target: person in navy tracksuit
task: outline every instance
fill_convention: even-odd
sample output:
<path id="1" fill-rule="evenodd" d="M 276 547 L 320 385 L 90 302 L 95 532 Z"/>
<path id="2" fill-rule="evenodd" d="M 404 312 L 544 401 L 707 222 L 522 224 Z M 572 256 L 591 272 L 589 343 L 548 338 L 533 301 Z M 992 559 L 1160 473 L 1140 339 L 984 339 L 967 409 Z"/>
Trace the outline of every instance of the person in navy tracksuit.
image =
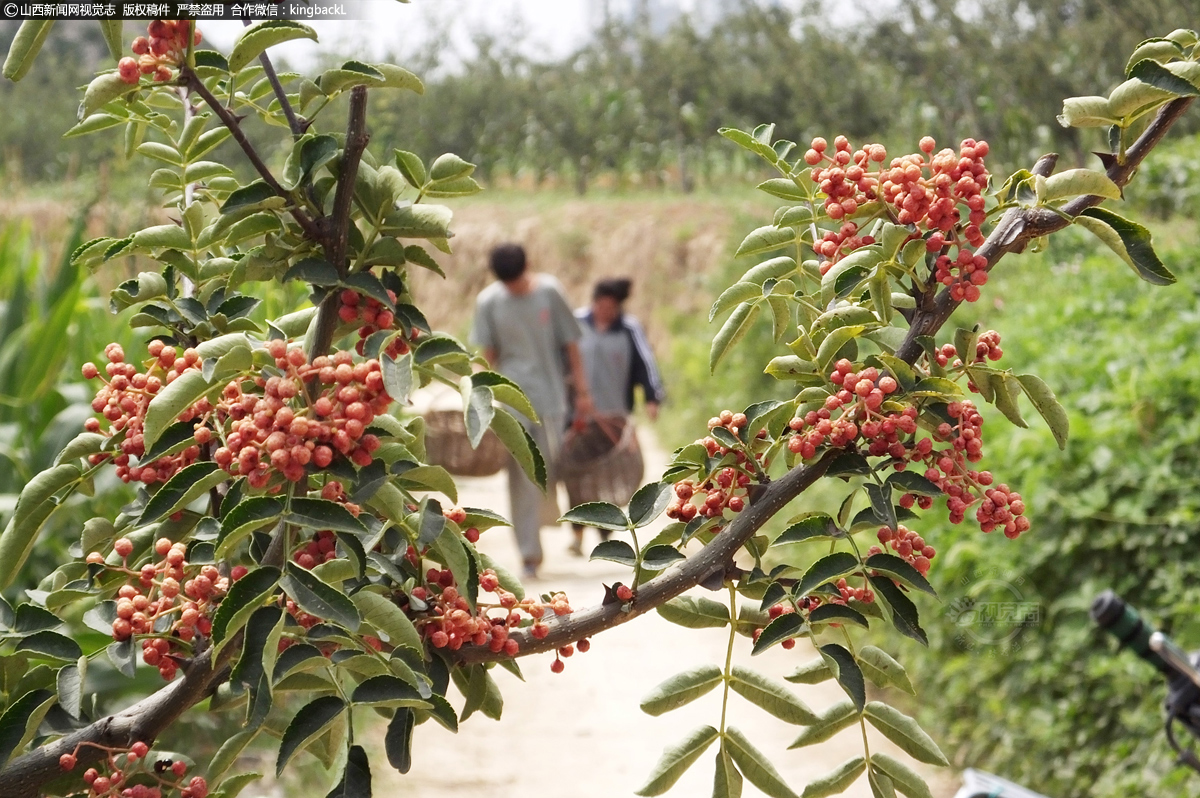
<path id="1" fill-rule="evenodd" d="M 660 404 L 665 396 L 658 367 L 641 324 L 633 317 L 623 312 L 623 306 L 631 291 L 632 281 L 624 278 L 608 278 L 595 283 L 590 307 L 577 309 L 575 314 L 584 332 L 579 347 L 595 413 L 599 415 L 616 415 L 627 416 L 633 411 L 636 387 L 642 387 L 645 410 L 652 421 L 657 419 Z M 582 554 L 583 527 L 576 525 L 570 551 L 575 554 Z M 607 539 L 607 533 L 602 530 L 601 535 Z"/>

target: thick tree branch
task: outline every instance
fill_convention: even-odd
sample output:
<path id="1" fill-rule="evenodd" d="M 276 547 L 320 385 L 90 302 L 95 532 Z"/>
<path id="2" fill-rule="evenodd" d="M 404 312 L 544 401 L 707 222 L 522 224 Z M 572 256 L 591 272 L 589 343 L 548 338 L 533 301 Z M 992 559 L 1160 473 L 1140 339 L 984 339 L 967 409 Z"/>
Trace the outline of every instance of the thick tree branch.
<path id="1" fill-rule="evenodd" d="M 58 761 L 63 754 L 77 753 L 76 771 L 80 772 L 105 757 L 106 753 L 95 746 L 125 749 L 140 741 L 150 744 L 182 714 L 209 695 L 216 686 L 229 678 L 230 670 L 226 667 L 240 648 L 239 642 L 235 640 L 225 647 L 214 665 L 210 648 L 195 658 L 183 669 L 181 678 L 120 712 L 105 717 L 54 742 L 41 746 L 14 760 L 0 771 L 0 793 L 6 798 L 35 798 L 41 794 L 41 786 L 63 774 Z"/>
<path id="2" fill-rule="evenodd" d="M 1060 214 L 1046 208 L 1012 209 L 1006 212 L 976 254 L 986 258 L 990 269 L 1007 253 L 1021 251 L 1028 242 L 1060 230 L 1071 224 L 1071 219 L 1087 209 L 1100 204 L 1105 198 L 1090 195 L 1077 197 L 1062 207 Z M 1194 98 L 1186 97 L 1171 101 L 1161 108 L 1149 126 L 1129 149 L 1123 162 L 1112 164 L 1106 171 L 1107 176 L 1123 189 L 1140 164 L 1193 102 Z M 917 339 L 934 333 L 946 323 L 960 302 L 951 299 L 948 289 L 942 289 L 931 308 L 921 308 L 912 320 L 905 341 L 895 354 L 910 363 L 915 361 L 922 351 Z M 1033 173 L 1048 176 L 1057 159 L 1056 155 L 1041 158 Z"/>
<path id="3" fill-rule="evenodd" d="M 339 168 L 338 180 L 332 213 L 325 221 L 326 235 L 323 239 L 326 257 L 342 278 L 348 274 L 347 250 L 350 226 L 353 222 L 350 217 L 358 168 L 370 137 L 366 129 L 367 91 L 366 86 L 356 86 L 351 91 L 350 106 L 345 145 Z M 329 350 L 338 321 L 339 300 L 337 291 L 326 294 L 318 309 L 315 333 L 310 344 L 309 361 Z"/>
<path id="4" fill-rule="evenodd" d="M 550 634 L 538 641 L 526 630 L 514 631 L 511 636 L 520 644 L 520 656 L 550 651 L 614 627 L 652 610 L 700 583 L 716 572 L 723 572 L 738 550 L 784 507 L 819 479 L 842 450 L 834 449 L 827 452 L 814 463 L 793 469 L 777 480 L 768 484 L 759 496 L 704 548 L 693 556 L 643 584 L 637 590 L 627 612 L 619 602 L 604 604 L 556 618 L 550 625 Z M 471 664 L 508 658 L 504 653 L 495 653 L 485 646 L 470 646 L 459 650 L 456 655 L 461 663 Z"/>
<path id="5" fill-rule="evenodd" d="M 214 96 L 194 72 L 185 67 L 181 73 L 186 86 L 200 95 L 227 128 L 257 172 L 276 194 L 286 199 L 291 205 L 290 212 L 307 236 L 314 241 L 324 241 L 320 226 L 311 219 L 300 208 L 295 207 L 294 198 L 278 181 L 262 159 L 243 131 L 238 118 Z"/>

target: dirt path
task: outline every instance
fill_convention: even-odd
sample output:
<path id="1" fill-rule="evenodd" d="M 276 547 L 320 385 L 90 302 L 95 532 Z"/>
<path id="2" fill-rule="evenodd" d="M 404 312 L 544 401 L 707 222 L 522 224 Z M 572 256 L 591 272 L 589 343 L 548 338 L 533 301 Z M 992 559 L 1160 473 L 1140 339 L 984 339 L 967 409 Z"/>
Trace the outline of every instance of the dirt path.
<path id="1" fill-rule="evenodd" d="M 456 736 L 430 722 L 415 734 L 412 771 L 404 777 L 385 767 L 376 768 L 376 794 L 440 798 L 607 798 L 631 795 L 645 780 L 667 744 L 673 744 L 699 725 L 718 723 L 722 696 L 719 689 L 684 707 L 654 719 L 637 709 L 641 698 L 657 684 L 681 670 L 704 663 L 723 664 L 728 632 L 718 629 L 688 630 L 651 615 L 596 636 L 588 653 L 571 657 L 562 675 L 550 673 L 550 656 L 542 655 L 520 660 L 526 683 L 499 669 L 494 671 L 504 693 L 503 721 L 499 724 L 477 715 L 467 721 Z M 785 750 L 800 730 L 731 695 L 729 720 L 769 757 L 795 791 L 863 750 L 861 732 L 855 726 L 821 745 L 790 751 Z M 570 534 L 567 527 L 542 530 L 547 559 L 540 578 L 528 585 L 536 590 L 564 589 L 576 607 L 592 605 L 602 598 L 600 583 L 628 577 L 628 570 L 614 564 L 571 557 L 565 552 Z M 740 638 L 733 660 L 778 679 L 816 655 L 812 650 L 775 648 L 750 662 L 749 646 Z M 508 509 L 503 476 L 460 480 L 460 505 Z M 670 791 L 669 796 L 705 796 L 712 790 L 714 747 Z M 479 547 L 518 574 L 519 559 L 509 529 L 485 532 Z M 796 693 L 817 712 L 845 698 L 834 682 L 811 686 L 797 685 Z M 648 429 L 638 433 L 646 453 L 646 475 L 661 473 L 666 458 Z M 931 780 L 936 797 L 952 795 L 951 779 L 933 769 L 917 765 Z M 870 746 L 910 760 L 872 730 Z M 862 798 L 872 795 L 863 777 L 845 795 Z M 747 782 L 744 796 L 762 795 Z M 589 537 L 585 550 L 597 542 Z"/>

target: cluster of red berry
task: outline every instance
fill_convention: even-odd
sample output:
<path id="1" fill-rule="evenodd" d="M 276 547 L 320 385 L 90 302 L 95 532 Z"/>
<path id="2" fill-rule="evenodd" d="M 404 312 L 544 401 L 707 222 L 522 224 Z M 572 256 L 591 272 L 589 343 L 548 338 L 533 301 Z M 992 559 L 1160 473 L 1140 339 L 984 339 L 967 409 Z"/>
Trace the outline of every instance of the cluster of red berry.
<path id="1" fill-rule="evenodd" d="M 820 446 L 827 445 L 841 447 L 855 440 L 860 435 L 869 442 L 868 453 L 875 456 L 889 454 L 895 458 L 903 458 L 907 450 L 899 437 L 914 433 L 917 428 L 916 420 L 918 413 L 915 407 L 906 407 L 902 410 L 882 410 L 885 398 L 895 393 L 900 387 L 893 377 L 881 374 L 875 367 L 868 367 L 856 373 L 850 360 L 840 359 L 829 379 L 841 389 L 827 398 L 823 407 L 791 420 L 788 427 L 797 433 L 788 442 L 789 450 L 805 459 L 813 457 Z M 840 415 L 834 419 L 832 414 L 838 411 Z"/>
<path id="2" fill-rule="evenodd" d="M 155 339 L 147 347 L 150 358 L 142 364 L 146 371 L 140 373 L 136 364 L 125 362 L 125 353 L 120 345 L 113 343 L 105 346 L 104 355 L 109 362 L 105 365 L 106 380 L 93 362 L 84 363 L 81 374 L 87 379 L 101 378 L 103 384 L 92 401 L 92 408 L 111 423 L 105 434 L 112 436 L 124 431 L 120 454 L 115 456 L 104 453 L 90 455 L 89 460 L 94 466 L 111 458 L 116 467 L 116 476 L 126 482 L 142 482 L 148 485 L 169 480 L 178 470 L 196 461 L 200 453 L 199 445 L 189 447 L 176 454 L 162 457 L 147 463 L 140 462 L 145 452 L 143 429 L 146 411 L 154 396 L 186 371 L 201 368 L 201 359 L 195 348 L 182 351 Z M 186 420 L 211 412 L 212 408 L 207 399 L 202 399 L 182 414 L 179 419 Z M 102 424 L 97 418 L 86 420 L 84 427 L 89 432 L 102 432 Z M 136 465 L 130 465 L 130 457 L 139 458 Z"/>
<path id="3" fill-rule="evenodd" d="M 412 589 L 411 598 L 424 604 L 427 608 L 417 621 L 432 647 L 457 650 L 464 645 L 488 646 L 491 651 L 516 656 L 519 651 L 518 641 L 510 636 L 510 630 L 520 626 L 528 619 L 534 621 L 529 631 L 535 639 L 544 639 L 549 633 L 549 626 L 541 621 L 548 610 L 558 616 L 570 614 L 572 609 L 565 593 L 553 594 L 548 602 L 540 602 L 530 597 L 518 600 L 515 595 L 501 588 L 497 574 L 491 569 L 483 570 L 479 577 L 480 591 L 496 594 L 497 599 L 495 603 L 477 602 L 473 613 L 466 599 L 460 594 L 452 573 L 446 569 L 430 568 L 426 574 L 426 585 Z"/>
<path id="4" fill-rule="evenodd" d="M 702 482 L 686 478 L 674 485 L 674 495 L 665 512 L 670 519 L 689 522 L 698 515 L 705 518 L 717 518 L 722 516 L 726 508 L 735 513 L 741 512 L 746 506 L 746 493 L 752 477 L 741 468 L 749 461 L 744 451 L 735 451 L 736 466 L 728 466 L 721 469 Z M 708 421 L 709 431 L 722 427 L 736 438 L 748 421 L 744 413 L 725 410 Z M 709 456 L 726 456 L 731 450 L 709 435 L 696 442 L 705 447 Z M 766 438 L 766 431 L 759 431 L 757 438 Z M 753 456 L 763 465 L 760 453 Z"/>
<path id="5" fill-rule="evenodd" d="M 160 759 L 147 767 L 148 745 L 144 742 L 136 742 L 128 749 L 111 748 L 88 742 L 83 745 L 103 750 L 106 755 L 103 773 L 96 768 L 88 768 L 83 775 L 83 781 L 88 786 L 87 798 L 160 798 L 178 789 L 180 798 L 206 798 L 209 786 L 203 777 L 195 776 L 185 781 L 188 766 L 184 761 Z M 78 746 L 74 753 L 64 754 L 59 759 L 60 769 L 70 771 L 76 767 L 79 750 Z M 135 777 L 139 780 L 135 785 L 127 783 Z"/>
<path id="6" fill-rule="evenodd" d="M 193 31 L 191 20 L 165 20 L 157 19 L 150 22 L 147 36 L 140 36 L 134 39 L 131 49 L 138 58 L 124 57 L 118 63 L 118 73 L 122 81 L 131 85 L 138 84 L 141 75 L 153 75 L 153 81 L 164 82 L 170 80 L 174 71 L 184 60 L 189 44 L 198 45 L 202 39 L 198 29 Z"/>
<path id="7" fill-rule="evenodd" d="M 350 289 L 344 289 L 340 295 L 339 317 L 343 323 L 357 323 L 359 340 L 356 344 L 356 350 L 361 356 L 364 352 L 365 342 L 371 335 L 382 330 L 390 330 L 400 328 L 395 314 L 377 299 L 365 297 Z M 384 353 L 395 359 L 410 350 L 409 344 L 403 337 L 397 336 L 389 345 Z M 394 305 L 397 295 L 388 289 L 388 295 Z M 410 334 L 412 339 L 416 340 L 420 331 L 414 328 Z"/>
<path id="8" fill-rule="evenodd" d="M 824 276 L 835 262 L 854 250 L 875 243 L 874 237 L 869 235 L 858 236 L 859 229 L 857 224 L 851 221 L 845 221 L 838 231 L 826 231 L 821 238 L 814 246 L 814 251 L 825 258 L 819 265 L 819 273 Z"/>
<path id="9" fill-rule="evenodd" d="M 824 208 L 829 218 L 836 221 L 853 215 L 866 202 L 879 199 L 890 206 L 898 224 L 916 226 L 915 238 L 927 232 L 926 250 L 936 254 L 935 279 L 950 289 L 953 300 L 976 301 L 980 295 L 979 287 L 987 282 L 988 261 L 972 251 L 984 242 L 981 227 L 986 217 L 984 192 L 990 176 L 982 159 L 989 153 L 988 143 L 965 138 L 957 151 L 947 148 L 935 153 L 936 142 L 928 135 L 919 141 L 920 152 L 892 159 L 886 168 L 882 165 L 888 156 L 883 145 L 870 144 L 856 150 L 844 136 L 836 137 L 831 155 L 825 138 L 815 138 L 803 159 L 812 167 L 810 178 L 826 196 Z M 838 233 L 827 233 L 813 245 L 816 254 L 825 258 L 820 265 L 822 274 L 848 253 L 871 242 L 869 236 L 857 237 L 857 227 L 844 225 Z M 871 172 L 872 162 L 879 164 L 878 171 Z M 956 256 L 952 258 L 948 249 L 957 248 Z M 962 205 L 967 217 L 964 223 Z"/>
<path id="10" fill-rule="evenodd" d="M 221 575 L 215 566 L 190 567 L 186 559 L 186 544 L 161 537 L 153 548 L 160 560 L 147 563 L 137 570 L 129 568 L 128 560 L 135 547 L 128 538 L 121 538 L 114 542 L 113 550 L 122 560 L 121 566 L 105 566 L 110 570 L 124 574 L 130 579 L 117 591 L 116 618 L 112 623 L 112 636 L 118 643 L 137 635 L 149 635 L 142 642 L 143 662 L 158 669 L 163 679 L 171 681 L 177 673 L 176 655 L 188 656 L 187 646 L 197 637 L 210 635 L 215 604 L 228 591 L 229 583 L 247 573 L 244 566 L 235 567 L 228 578 Z M 105 558 L 99 551 L 87 555 L 87 563 L 105 565 Z"/>
<path id="11" fill-rule="evenodd" d="M 143 431 L 146 412 L 154 395 L 185 371 L 202 367 L 200 356 L 193 348 L 177 354 L 176 349 L 157 340 L 149 343 L 145 374 L 124 360 L 125 354 L 120 346 L 112 343 L 105 349 L 108 376 L 91 405 L 111 422 L 105 434 L 112 436 L 124 431 L 120 455 L 102 453 L 89 456 L 94 465 L 112 457 L 118 478 L 150 484 L 165 481 L 198 458 L 202 447 L 213 443 L 212 460 L 231 474 L 246 476 L 252 488 L 265 488 L 274 472 L 295 483 L 303 478 L 308 463 L 325 469 L 339 453 L 361 467 L 369 464 L 380 441 L 365 431 L 377 414 L 385 413 L 392 400 L 386 392 L 379 362 L 374 359 L 356 363 L 348 351 L 317 358 L 309 365 L 300 347 L 289 348 L 283 340 L 273 340 L 266 346 L 282 374 L 249 382 L 233 381 L 226 385 L 215 405 L 205 397 L 183 411 L 177 419 L 194 422 L 195 445 L 145 464 L 139 460 L 145 452 Z M 100 377 L 99 368 L 88 362 L 82 372 L 87 379 Z M 309 380 L 320 386 L 320 394 L 311 399 L 304 391 Z M 91 432 L 103 432 L 99 419 L 89 419 L 84 427 Z M 130 457 L 140 458 L 133 466 Z"/>
<path id="12" fill-rule="evenodd" d="M 325 469 L 339 453 L 361 467 L 372 463 L 372 454 L 381 444 L 376 436 L 365 433 L 369 424 L 391 404 L 377 359 L 354 363 L 351 353 L 340 351 L 331 356 L 319 356 L 309 365 L 301 348 L 289 348 L 283 340 L 271 340 L 266 347 L 283 374 L 254 380 L 261 393 L 247 392 L 240 381 L 227 385 L 213 414 L 218 425 L 226 418 L 231 419 L 228 435 L 213 455 L 213 461 L 231 473 L 245 475 L 252 487 L 265 487 L 274 471 L 293 483 L 303 480 L 308 463 Z M 314 379 L 321 387 L 321 393 L 311 400 L 305 391 L 305 384 Z M 212 431 L 197 424 L 197 442 L 212 440 Z"/>
<path id="13" fill-rule="evenodd" d="M 879 177 L 868 173 L 872 162 L 881 163 L 886 159 L 886 149 L 880 144 L 871 144 L 854 151 L 846 137 L 838 135 L 834 142 L 834 151 L 832 155 L 827 154 L 828 144 L 824 138 L 815 137 L 804 157 L 805 162 L 811 166 L 810 178 L 826 196 L 825 211 L 830 218 L 836 220 L 853 215 L 859 207 L 878 195 Z M 828 162 L 830 166 L 822 166 L 822 162 Z"/>
<path id="14" fill-rule="evenodd" d="M 915 532 L 908 529 L 903 525 L 898 525 L 895 532 L 885 526 L 878 531 L 877 536 L 880 543 L 891 548 L 898 556 L 911 564 L 923 575 L 927 575 L 932 559 L 936 554 L 934 547 L 927 545 L 921 536 Z M 869 554 L 876 554 L 883 551 L 882 547 L 873 545 L 869 550 Z"/>

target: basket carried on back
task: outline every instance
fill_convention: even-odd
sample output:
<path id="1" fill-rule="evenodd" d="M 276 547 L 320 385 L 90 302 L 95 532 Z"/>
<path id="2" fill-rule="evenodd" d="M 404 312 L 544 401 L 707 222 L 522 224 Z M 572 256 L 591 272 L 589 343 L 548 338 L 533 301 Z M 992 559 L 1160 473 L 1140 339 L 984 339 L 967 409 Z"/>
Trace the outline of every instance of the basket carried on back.
<path id="1" fill-rule="evenodd" d="M 493 431 L 488 429 L 477 448 L 471 448 L 462 411 L 457 409 L 430 409 L 424 415 L 426 426 L 426 445 L 428 460 L 432 464 L 441 466 L 455 476 L 478 477 L 490 476 L 500 471 L 505 465 L 509 456 L 507 449 Z"/>
<path id="2" fill-rule="evenodd" d="M 604 501 L 620 506 L 626 505 L 641 483 L 644 467 L 643 459 L 632 419 L 623 415 L 594 416 L 580 429 L 572 428 L 566 432 L 561 453 L 556 465 L 557 476 L 565 484 L 571 505 L 576 506 L 585 502 Z"/>

